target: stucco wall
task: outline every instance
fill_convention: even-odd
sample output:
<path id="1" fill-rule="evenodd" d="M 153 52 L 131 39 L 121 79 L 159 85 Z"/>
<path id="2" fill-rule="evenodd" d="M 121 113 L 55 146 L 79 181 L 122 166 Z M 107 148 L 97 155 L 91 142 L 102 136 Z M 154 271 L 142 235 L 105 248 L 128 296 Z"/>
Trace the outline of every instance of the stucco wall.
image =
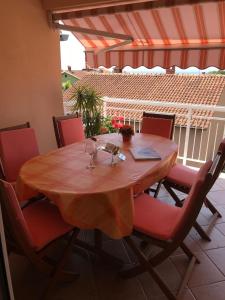
<path id="1" fill-rule="evenodd" d="M 43 9 L 40 0 L 8 0 L 2 2 L 0 12 L 0 18 L 1 22 L 0 31 L 1 40 L 0 45 L 0 128 L 15 125 L 22 122 L 29 121 L 36 132 L 40 149 L 43 152 L 56 148 L 55 138 L 52 123 L 52 115 L 61 115 L 63 111 L 61 90 L 60 57 L 59 38 L 58 33 L 50 29 L 47 22 L 46 13 Z"/>

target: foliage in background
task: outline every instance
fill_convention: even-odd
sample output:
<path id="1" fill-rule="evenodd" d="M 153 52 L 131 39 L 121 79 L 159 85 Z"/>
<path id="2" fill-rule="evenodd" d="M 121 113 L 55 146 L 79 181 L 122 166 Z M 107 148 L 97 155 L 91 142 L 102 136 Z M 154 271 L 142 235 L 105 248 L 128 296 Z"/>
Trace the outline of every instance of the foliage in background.
<path id="1" fill-rule="evenodd" d="M 75 99 L 75 101 L 72 107 L 72 111 L 73 113 L 77 112 L 82 116 L 83 122 L 85 126 L 85 131 L 86 137 L 89 137 L 100 134 L 100 130 L 102 125 L 102 119 L 101 115 L 103 103 L 103 101 L 99 93 L 96 92 L 93 88 L 86 86 L 79 86 L 75 91 L 71 97 L 70 99 L 74 101 Z"/>
<path id="2" fill-rule="evenodd" d="M 208 74 L 221 75 L 225 75 L 225 70 L 219 70 L 217 71 L 213 71 L 208 73 Z"/>
<path id="3" fill-rule="evenodd" d="M 72 84 L 70 80 L 66 80 L 68 81 L 62 83 L 62 90 L 64 91 L 70 88 L 71 86 L 72 88 Z"/>
<path id="4" fill-rule="evenodd" d="M 102 124 L 101 132 L 104 133 L 112 133 L 116 132 L 116 128 L 113 127 L 112 121 L 112 117 L 108 116 L 107 117 L 103 117 Z M 104 130 L 105 129 L 107 130 Z"/>

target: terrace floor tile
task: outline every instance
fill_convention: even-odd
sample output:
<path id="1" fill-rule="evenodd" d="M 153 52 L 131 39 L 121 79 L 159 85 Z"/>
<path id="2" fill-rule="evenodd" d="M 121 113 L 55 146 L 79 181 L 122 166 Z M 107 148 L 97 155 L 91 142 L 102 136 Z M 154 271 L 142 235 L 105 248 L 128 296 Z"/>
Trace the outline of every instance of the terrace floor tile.
<path id="1" fill-rule="evenodd" d="M 223 281 L 221 282 L 215 283 L 210 285 L 206 285 L 197 287 L 191 289 L 196 299 L 197 300 L 224 300 L 225 298 L 225 281 Z"/>

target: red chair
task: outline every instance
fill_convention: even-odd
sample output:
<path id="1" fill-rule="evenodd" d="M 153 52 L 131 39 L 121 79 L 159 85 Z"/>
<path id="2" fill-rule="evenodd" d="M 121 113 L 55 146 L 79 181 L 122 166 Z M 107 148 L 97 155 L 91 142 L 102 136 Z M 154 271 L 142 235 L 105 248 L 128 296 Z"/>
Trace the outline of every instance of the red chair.
<path id="1" fill-rule="evenodd" d="M 143 117 L 142 122 L 141 133 L 151 134 L 156 135 L 170 139 L 172 139 L 173 135 L 175 119 L 175 115 L 169 114 L 163 114 L 149 113 L 143 112 Z"/>
<path id="2" fill-rule="evenodd" d="M 10 182 L 15 182 L 18 176 L 21 166 L 28 160 L 38 155 L 39 155 L 39 151 L 35 134 L 34 129 L 29 128 L 29 123 L 24 124 L 12 127 L 4 128 L 0 130 L 0 157 L 2 169 L 2 178 Z"/>
<path id="3" fill-rule="evenodd" d="M 141 133 L 157 135 L 165 138 L 172 139 L 173 135 L 175 119 L 175 115 L 171 114 L 165 114 L 149 113 L 143 112 L 143 117 L 142 122 Z M 157 184 L 157 188 L 149 188 L 144 191 L 148 194 L 150 191 L 154 193 L 154 197 L 157 197 L 162 183 L 161 181 Z"/>
<path id="4" fill-rule="evenodd" d="M 67 116 L 57 117 L 53 116 L 53 122 L 54 128 L 57 144 L 59 148 L 73 143 L 83 141 L 85 138 L 84 130 L 82 120 L 77 114 L 73 115 L 69 115 Z"/>
<path id="5" fill-rule="evenodd" d="M 132 239 L 131 237 L 125 237 L 124 239 L 136 255 L 139 263 L 130 269 L 122 271 L 121 274 L 124 277 L 132 277 L 144 272 L 148 272 L 160 287 L 168 299 L 175 300 L 180 296 L 188 280 L 192 268 L 196 262 L 199 263 L 198 259 L 184 243 L 185 238 L 191 229 L 199 213 L 208 190 L 209 186 L 216 168 L 212 165 L 212 161 L 209 161 L 201 168 L 197 176 L 183 207 L 182 208 L 163 203 L 152 197 L 143 193 L 143 194 L 134 199 L 134 229 L 133 234 L 146 241 L 147 242 L 154 244 L 161 248 L 158 252 L 149 258 L 147 258 Z M 155 269 L 155 268 L 170 256 L 178 247 L 181 247 L 184 252 L 191 260 L 180 289 L 175 297 L 168 287 L 161 278 Z"/>
<path id="6" fill-rule="evenodd" d="M 176 203 L 176 205 L 181 207 L 183 204 L 183 200 L 179 198 L 173 190 L 174 189 L 188 194 L 193 184 L 196 179 L 198 172 L 186 166 L 180 164 L 176 164 L 172 169 L 168 175 L 163 182 L 163 184 Z M 213 163 L 215 166 L 215 170 L 214 175 L 210 183 L 209 191 L 211 189 L 219 175 L 224 168 L 225 164 L 225 140 L 224 138 L 220 145 L 217 153 L 214 159 Z M 209 232 L 217 217 L 221 217 L 221 214 L 219 212 L 210 201 L 206 196 L 204 204 L 209 208 L 213 215 L 213 217 L 206 233 L 197 222 L 194 226 L 203 239 L 211 240 L 207 233 Z"/>
<path id="7" fill-rule="evenodd" d="M 20 255 L 26 256 L 30 261 L 39 271 L 47 273 L 51 278 L 49 288 L 53 284 L 58 277 L 62 274 L 61 270 L 67 257 L 70 252 L 70 248 L 79 232 L 79 229 L 75 229 L 70 225 L 64 222 L 56 206 L 45 200 L 35 202 L 21 210 L 19 203 L 12 185 L 4 181 L 0 180 L 0 203 L 2 210 L 7 243 L 8 252 L 14 252 Z M 48 263 L 53 260 L 48 259 L 46 255 L 48 247 L 55 241 L 66 236 L 70 237 L 62 252 L 61 257 L 55 265 Z"/>

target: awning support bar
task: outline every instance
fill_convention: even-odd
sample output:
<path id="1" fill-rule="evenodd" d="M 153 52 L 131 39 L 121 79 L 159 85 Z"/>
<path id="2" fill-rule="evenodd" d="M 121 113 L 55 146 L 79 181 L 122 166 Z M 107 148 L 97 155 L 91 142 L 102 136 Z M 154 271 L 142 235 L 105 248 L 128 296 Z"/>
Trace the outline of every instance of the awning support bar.
<path id="1" fill-rule="evenodd" d="M 62 30 L 75 32 L 88 34 L 102 36 L 117 39 L 133 41 L 133 40 L 132 36 L 128 35 L 121 34 L 115 33 L 109 33 L 111 32 L 97 30 L 80 27 L 68 25 L 61 24 L 57 23 L 53 23 L 55 28 Z"/>

